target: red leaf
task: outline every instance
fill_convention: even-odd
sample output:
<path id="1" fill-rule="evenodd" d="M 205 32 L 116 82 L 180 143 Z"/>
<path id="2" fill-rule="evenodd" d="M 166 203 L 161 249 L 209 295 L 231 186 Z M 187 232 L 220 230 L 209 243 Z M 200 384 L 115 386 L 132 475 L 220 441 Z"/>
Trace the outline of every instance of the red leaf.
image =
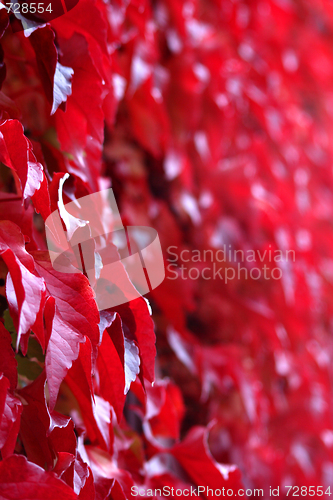
<path id="1" fill-rule="evenodd" d="M 93 401 L 91 393 L 91 388 L 88 381 L 86 372 L 87 358 L 87 346 L 84 344 L 80 344 L 80 352 L 79 356 L 74 362 L 65 379 L 65 381 L 71 390 L 77 401 L 80 408 L 83 421 L 86 428 L 87 434 L 91 442 L 98 442 L 99 446 L 108 451 L 111 447 L 112 430 L 110 425 L 111 421 L 111 409 L 108 402 L 95 395 L 95 401 Z"/>
<path id="2" fill-rule="evenodd" d="M 20 185 L 18 190 L 22 193 L 24 199 L 33 196 L 35 192 L 39 190 L 43 179 L 43 169 L 42 164 L 38 163 L 32 151 L 30 141 L 25 137 L 22 124 L 16 120 L 6 120 L 0 127 L 0 160 L 17 174 L 19 179 Z"/>
<path id="3" fill-rule="evenodd" d="M 43 174 L 43 180 L 41 184 L 40 188 L 32 197 L 32 201 L 37 212 L 40 213 L 44 220 L 44 222 L 51 213 L 50 201 L 50 197 L 47 180 L 45 174 Z"/>
<path id="4" fill-rule="evenodd" d="M 99 377 L 99 386 L 100 394 L 114 407 L 118 420 L 121 420 L 125 400 L 125 396 L 129 389 L 131 382 L 135 380 L 138 373 L 140 364 L 139 351 L 134 342 L 126 339 L 123 332 L 121 322 L 119 316 L 114 315 L 114 318 L 111 324 L 104 332 L 102 342 L 99 349 L 97 362 Z"/>
<path id="5" fill-rule="evenodd" d="M 93 500 L 95 496 L 94 484 L 92 480 L 92 475 L 91 471 L 86 463 L 84 463 L 80 456 L 76 457 L 74 454 L 66 452 L 60 452 L 58 455 L 58 459 L 55 467 L 53 471 L 64 481 L 71 487 L 74 489 L 75 493 L 79 495 L 79 498 L 87 498 L 88 493 L 90 495 L 89 500 Z"/>
<path id="6" fill-rule="evenodd" d="M 95 477 L 94 480 L 95 487 L 96 493 L 96 500 L 108 500 L 111 491 L 115 480 L 111 479 L 102 477 Z"/>
<path id="7" fill-rule="evenodd" d="M 74 159 L 80 157 L 80 162 L 75 168 L 69 167 L 69 172 L 74 173 L 87 183 L 93 191 L 98 191 L 97 179 L 100 174 L 100 160 L 104 135 L 104 117 L 102 109 L 103 95 L 103 87 L 88 50 L 88 42 L 83 36 L 75 33 L 71 40 L 65 40 L 65 46 L 69 49 L 63 59 L 65 65 L 73 68 L 74 72 L 72 84 L 72 93 L 67 100 L 66 113 L 58 112 L 55 116 L 57 132 L 62 149 L 72 154 Z"/>
<path id="8" fill-rule="evenodd" d="M 0 359 L 0 373 L 2 372 L 9 381 L 10 383 L 10 388 L 12 391 L 16 388 L 17 382 L 17 362 L 15 358 L 15 354 L 12 345 L 12 340 L 10 334 L 2 324 L 0 321 L 0 350 L 1 354 Z"/>
<path id="9" fill-rule="evenodd" d="M 111 339 L 109 332 L 105 329 L 103 336 L 102 342 L 99 349 L 97 363 L 99 378 L 99 391 L 102 397 L 108 401 L 114 408 L 119 422 L 122 417 L 122 413 L 125 401 L 125 377 L 123 364 L 119 356 L 114 344 Z"/>
<path id="10" fill-rule="evenodd" d="M 95 491 L 92 473 L 88 465 L 79 457 L 75 459 L 74 466 L 74 491 L 78 494 L 80 499 L 93 500 L 95 499 Z"/>
<path id="11" fill-rule="evenodd" d="M 240 480 L 240 471 L 234 466 L 218 464 L 211 455 L 208 445 L 208 429 L 203 427 L 193 427 L 185 438 L 181 443 L 174 446 L 171 453 L 176 457 L 194 483 L 199 486 L 206 485 L 209 480 L 209 487 L 213 489 L 220 489 L 224 485 L 234 490 L 242 487 Z M 203 494 L 208 498 L 210 496 Z"/>
<path id="12" fill-rule="evenodd" d="M 145 418 L 154 437 L 170 438 L 175 439 L 179 439 L 180 432 L 180 428 L 185 409 L 183 404 L 182 397 L 180 390 L 178 387 L 167 380 L 156 381 L 153 387 L 147 387 L 147 405 Z"/>
<path id="13" fill-rule="evenodd" d="M 29 272 L 22 264 L 10 255 L 2 255 L 11 272 L 7 275 L 6 288 L 6 294 L 10 312 L 14 322 L 18 334 L 17 341 L 17 347 L 21 340 L 21 343 L 23 355 L 27 353 L 28 336 L 25 336 L 30 330 L 36 322 L 38 314 L 44 301 L 45 291 L 43 280 Z M 43 338 L 39 339 L 43 342 Z"/>
<path id="14" fill-rule="evenodd" d="M 39 312 L 43 304 L 43 300 L 45 293 L 45 287 L 43 279 L 38 277 L 33 274 L 34 268 L 34 261 L 30 254 L 26 253 L 23 236 L 18 227 L 14 223 L 0 221 L 0 253 L 8 268 L 9 272 L 7 279 L 6 293 L 10 311 L 12 317 L 18 334 L 17 341 L 18 346 L 22 336 L 22 350 L 25 355 L 27 350 L 28 336 L 26 336 L 36 321 Z"/>
<path id="15" fill-rule="evenodd" d="M 65 452 L 74 455 L 76 448 L 76 439 L 72 420 L 56 412 L 50 412 L 46 404 L 45 391 L 45 371 L 35 381 L 18 392 L 24 402 L 21 420 L 20 437 L 24 445 L 28 460 L 44 467 L 46 464 L 49 469 L 53 468 L 55 458 L 61 452 Z"/>
<path id="16" fill-rule="evenodd" d="M 4 401 L 3 409 L 1 414 L 0 425 L 0 447 L 3 458 L 13 454 L 20 425 L 20 418 L 22 411 L 22 404 L 20 400 L 11 394 L 8 390 L 9 386 L 9 382 L 7 378 L 2 375 L 0 379 L 1 402 Z"/>
<path id="17" fill-rule="evenodd" d="M 110 500 L 126 500 L 126 497 L 123 489 L 120 484 L 117 480 L 115 480 L 111 492 L 111 496 Z"/>
<path id="18" fill-rule="evenodd" d="M 57 461 L 53 470 L 54 473 L 60 478 L 60 477 L 68 484 L 72 487 L 73 485 L 73 473 L 74 475 L 73 467 L 70 467 L 74 464 L 75 458 L 73 454 L 65 452 L 59 452 L 58 454 Z M 68 469 L 72 469 L 71 480 L 72 485 L 67 481 L 66 481 Z"/>
<path id="19" fill-rule="evenodd" d="M 155 343 L 155 338 L 154 325 L 150 315 L 147 303 L 143 298 L 140 297 L 125 304 L 120 305 L 114 308 L 110 309 L 118 312 L 121 318 L 125 337 L 131 340 L 135 340 L 137 343 L 139 348 L 140 356 L 142 362 L 143 374 L 149 382 L 154 382 L 154 369 L 156 352 Z"/>
<path id="20" fill-rule="evenodd" d="M 89 338 L 94 349 L 99 341 L 99 316 L 93 292 L 86 277 L 80 273 L 70 274 L 62 273 L 54 270 L 50 262 L 48 254 L 44 252 L 35 252 L 36 268 L 40 276 L 44 278 L 48 293 L 54 298 L 55 306 L 52 325 L 48 319 L 49 339 L 46 354 L 46 372 L 49 386 L 50 398 L 50 406 L 53 410 L 56 401 L 60 385 L 73 363 L 79 356 L 80 343 L 85 342 L 85 336 Z"/>
<path id="21" fill-rule="evenodd" d="M 93 57 L 95 66 L 101 74 L 105 61 L 103 61 L 105 55 L 108 55 L 107 40 L 107 26 L 97 6 L 89 0 L 81 0 L 74 9 L 69 12 L 65 16 L 55 20 L 50 24 L 54 28 L 59 38 L 62 38 L 68 41 L 76 33 L 80 34 L 89 44 L 89 54 Z"/>
<path id="22" fill-rule="evenodd" d="M 108 453 L 93 446 L 86 446 L 85 449 L 90 466 L 95 478 L 96 494 L 96 499 L 106 500 L 111 489 L 114 485 L 113 479 L 114 480 L 118 481 L 122 490 L 125 492 L 125 498 L 130 498 L 131 494 L 131 488 L 134 483 L 131 474 L 126 470 L 119 468 L 116 461 Z M 120 490 L 116 487 L 117 495 Z"/>
<path id="23" fill-rule="evenodd" d="M 27 461 L 25 457 L 17 455 L 13 455 L 0 463 L 0 498 L 6 500 L 76 500 L 77 496 L 72 489 L 61 480 L 56 477 L 53 473 L 47 472 L 40 467 Z"/>
<path id="24" fill-rule="evenodd" d="M 81 490 L 79 496 L 78 495 L 79 500 L 94 500 L 96 495 L 95 494 L 95 490 L 94 479 L 91 471 L 89 468 L 89 474 L 85 481 L 84 485 Z"/>
<path id="25" fill-rule="evenodd" d="M 48 25 L 40 28 L 32 33 L 29 38 L 35 51 L 39 71 L 46 96 L 52 107 L 51 115 L 59 108 L 66 110 L 64 105 L 71 92 L 71 79 L 73 72 L 72 68 L 66 67 L 60 64 L 58 60 L 58 53 L 54 41 L 55 36 L 53 31 Z"/>

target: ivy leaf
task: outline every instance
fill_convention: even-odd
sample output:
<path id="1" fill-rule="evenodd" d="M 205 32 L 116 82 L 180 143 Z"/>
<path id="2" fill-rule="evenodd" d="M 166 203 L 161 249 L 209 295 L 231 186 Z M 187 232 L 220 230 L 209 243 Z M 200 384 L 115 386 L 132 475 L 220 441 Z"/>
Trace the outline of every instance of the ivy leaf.
<path id="1" fill-rule="evenodd" d="M 16 441 L 20 426 L 20 419 L 23 407 L 20 400 L 9 391 L 9 381 L 2 373 L 0 376 L 0 406 L 1 410 L 0 425 L 0 446 L 2 457 L 6 458 L 14 452 Z"/>
<path id="2" fill-rule="evenodd" d="M 208 440 L 209 428 L 201 427 L 197 426 L 192 428 L 188 434 L 182 442 L 174 446 L 172 453 L 177 459 L 189 476 L 194 482 L 198 486 L 207 484 L 208 479 L 210 488 L 215 489 L 221 489 L 222 485 L 235 491 L 243 487 L 240 478 L 240 473 L 236 466 L 232 465 L 224 465 L 217 463 L 211 454 L 208 445 Z M 205 498 L 209 499 L 209 493 L 204 493 Z"/>
<path id="3" fill-rule="evenodd" d="M 46 96 L 52 107 L 51 114 L 54 114 L 59 107 L 64 110 L 67 97 L 72 93 L 71 80 L 73 73 L 73 69 L 62 65 L 58 59 L 58 52 L 54 42 L 55 35 L 53 30 L 48 25 L 40 28 L 32 33 L 29 38 L 35 51 L 38 68 Z"/>
<path id="4" fill-rule="evenodd" d="M 0 498 L 7 500 L 59 500 L 59 499 L 74 500 L 78 497 L 69 486 L 50 472 L 47 472 L 42 468 L 28 461 L 24 456 L 18 455 L 12 455 L 0 463 Z"/>
<path id="5" fill-rule="evenodd" d="M 7 266 L 9 271 L 7 275 L 6 294 L 10 312 L 17 332 L 17 347 L 22 342 L 22 352 L 25 354 L 27 350 L 28 340 L 28 335 L 31 329 L 36 322 L 38 314 L 42 308 L 45 292 L 45 287 L 44 280 L 34 274 L 34 261 L 30 254 L 25 250 L 24 239 L 20 229 L 14 224 L 8 221 L 0 221 L 0 254 Z"/>
<path id="6" fill-rule="evenodd" d="M 0 321 L 0 349 L 1 353 L 0 360 L 0 373 L 2 372 L 6 376 L 10 383 L 11 390 L 15 390 L 17 383 L 17 363 L 15 359 L 15 355 L 14 351 L 12 347 L 12 340 L 10 334 Z"/>
<path id="7" fill-rule="evenodd" d="M 99 314 L 92 290 L 86 277 L 78 273 L 72 274 L 62 273 L 54 270 L 52 266 L 47 252 L 33 252 L 37 273 L 44 278 L 49 297 L 45 307 L 45 315 L 49 341 L 47 346 L 45 363 L 50 395 L 50 406 L 53 410 L 56 401 L 60 385 L 73 363 L 78 357 L 81 343 L 85 342 L 87 336 L 90 340 L 94 351 L 99 341 Z"/>
<path id="8" fill-rule="evenodd" d="M 133 340 L 138 344 L 142 367 L 142 371 L 144 376 L 149 382 L 153 382 L 155 377 L 154 370 L 156 352 L 155 343 L 155 337 L 154 326 L 147 303 L 144 298 L 140 297 L 139 298 L 132 300 L 128 303 L 122 304 L 110 309 L 110 311 L 117 311 L 121 318 L 123 328 L 125 336 L 128 340 Z"/>
<path id="9" fill-rule="evenodd" d="M 17 174 L 18 178 L 18 182 L 17 187 L 19 192 L 22 193 L 23 199 L 33 196 L 40 188 L 43 181 L 43 168 L 34 155 L 29 140 L 25 137 L 22 124 L 17 120 L 8 120 L 0 125 L 0 160 Z"/>
<path id="10" fill-rule="evenodd" d="M 129 389 L 131 384 L 139 373 L 140 369 L 140 363 L 139 350 L 133 341 L 127 339 L 124 335 L 121 321 L 119 315 L 113 314 L 110 324 L 104 331 L 101 344 L 99 348 L 97 362 L 99 377 L 99 387 L 100 393 L 114 408 L 119 421 L 121 420 L 123 408 L 125 400 L 125 396 Z M 106 314 L 110 314 L 106 311 L 102 311 L 101 316 Z"/>

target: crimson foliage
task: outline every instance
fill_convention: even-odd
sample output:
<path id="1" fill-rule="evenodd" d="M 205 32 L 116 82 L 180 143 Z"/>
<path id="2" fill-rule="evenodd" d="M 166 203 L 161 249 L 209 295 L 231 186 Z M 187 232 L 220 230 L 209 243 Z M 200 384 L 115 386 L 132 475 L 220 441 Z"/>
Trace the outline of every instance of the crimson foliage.
<path id="1" fill-rule="evenodd" d="M 207 485 L 212 488 L 275 487 L 287 484 L 329 486 L 333 476 L 332 377 L 332 305 L 333 192 L 332 173 L 333 58 L 332 49 L 333 8 L 329 0 L 155 0 L 81 0 L 70 12 L 37 29 L 17 32 L 17 19 L 0 8 L 1 59 L 0 126 L 0 264 L 2 320 L 0 324 L 0 499 L 130 499 L 132 486 L 155 488 Z M 167 259 L 169 246 L 177 251 L 219 249 L 226 243 L 233 249 L 261 251 L 296 249 L 296 261 L 282 264 L 282 279 L 216 280 L 168 279 L 150 295 L 157 335 L 157 364 L 154 327 L 145 299 L 99 313 L 87 278 L 82 274 L 62 274 L 51 267 L 45 242 L 44 221 L 57 206 L 63 175 L 71 174 L 62 187 L 65 203 L 112 185 L 126 224 L 156 227 Z M 190 262 L 199 272 L 208 263 Z M 268 269 L 276 264 L 266 259 Z"/>

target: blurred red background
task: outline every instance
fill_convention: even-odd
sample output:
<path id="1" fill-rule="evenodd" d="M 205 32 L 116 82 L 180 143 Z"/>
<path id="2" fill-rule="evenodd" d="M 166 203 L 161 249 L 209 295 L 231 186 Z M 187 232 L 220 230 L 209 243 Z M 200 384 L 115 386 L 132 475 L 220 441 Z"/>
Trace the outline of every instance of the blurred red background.
<path id="1" fill-rule="evenodd" d="M 263 488 L 268 499 L 269 487 L 281 488 L 280 498 L 286 495 L 285 485 L 323 487 L 324 493 L 333 481 L 332 361 L 333 199 L 332 161 L 333 157 L 333 6 L 329 0 L 135 0 L 81 1 L 69 12 L 27 36 L 27 32 L 13 33 L 6 10 L 0 10 L 2 56 L 0 101 L 1 219 L 19 227 L 25 237 L 25 250 L 38 262 L 35 251 L 46 250 L 43 220 L 57 207 L 59 180 L 66 173 L 71 174 L 63 189 L 66 202 L 112 185 L 125 224 L 153 226 L 159 233 L 168 274 L 163 284 L 149 295 L 156 332 L 156 381 L 153 388 L 146 382 L 146 396 L 137 377 L 125 402 L 99 381 L 99 362 L 85 404 L 73 380 L 80 380 L 77 364 L 83 355 L 82 338 L 64 371 L 56 410 L 72 419 L 78 440 L 71 450 L 49 441 L 47 431 L 39 450 L 30 451 L 22 424 L 9 449 L 44 467 L 46 446 L 59 465 L 46 466 L 84 498 L 129 498 L 129 488 L 134 484 L 150 488 L 187 484 L 225 484 L 217 462 L 238 466 L 226 482 L 230 487 Z M 280 279 L 235 277 L 226 283 L 224 279 L 203 279 L 202 268 L 238 267 L 234 260 L 219 263 L 215 253 L 223 248 L 256 252 L 257 261 L 241 263 L 249 271 L 254 267 L 280 268 Z M 19 355 L 19 385 L 9 394 L 20 399 L 33 380 L 44 376 L 44 357 L 28 356 Z M 132 332 L 143 363 L 154 356 L 152 327 L 147 325 L 145 304 L 132 311 L 145 341 Z M 120 413 L 101 430 L 93 415 L 90 390 Z M 81 478 L 81 487 L 72 485 L 80 465 L 59 466 L 61 453 L 71 454 L 79 464 L 87 462 L 95 475 L 95 487 Z M 12 306 L 3 286 L 2 308 L 6 330 L 10 316 L 18 329 L 21 305 Z M 198 269 L 199 279 L 175 277 L 181 266 Z M 275 251 L 293 251 L 294 259 L 274 261 L 270 256 Z M 212 250 L 210 262 L 196 262 L 192 252 L 207 250 Z M 36 309 L 44 318 L 46 348 L 50 337 L 44 304 Z M 34 316 L 23 335 L 25 344 L 31 330 L 39 338 Z M 3 281 L 11 270 L 8 258 L 0 262 Z M 119 308 L 125 337 L 128 311 Z M 170 267 L 170 247 L 178 255 L 177 266 Z M 124 358 L 118 375 L 122 393 Z M 32 274 L 48 279 L 22 261 Z M 111 352 L 104 339 L 100 351 Z M 10 240 L 14 254 L 19 240 Z M 98 433 L 110 435 L 105 443 Z M 47 284 L 47 297 L 55 296 Z M 125 418 L 119 418 L 125 403 Z M 36 418 L 31 413 L 23 421 Z"/>

